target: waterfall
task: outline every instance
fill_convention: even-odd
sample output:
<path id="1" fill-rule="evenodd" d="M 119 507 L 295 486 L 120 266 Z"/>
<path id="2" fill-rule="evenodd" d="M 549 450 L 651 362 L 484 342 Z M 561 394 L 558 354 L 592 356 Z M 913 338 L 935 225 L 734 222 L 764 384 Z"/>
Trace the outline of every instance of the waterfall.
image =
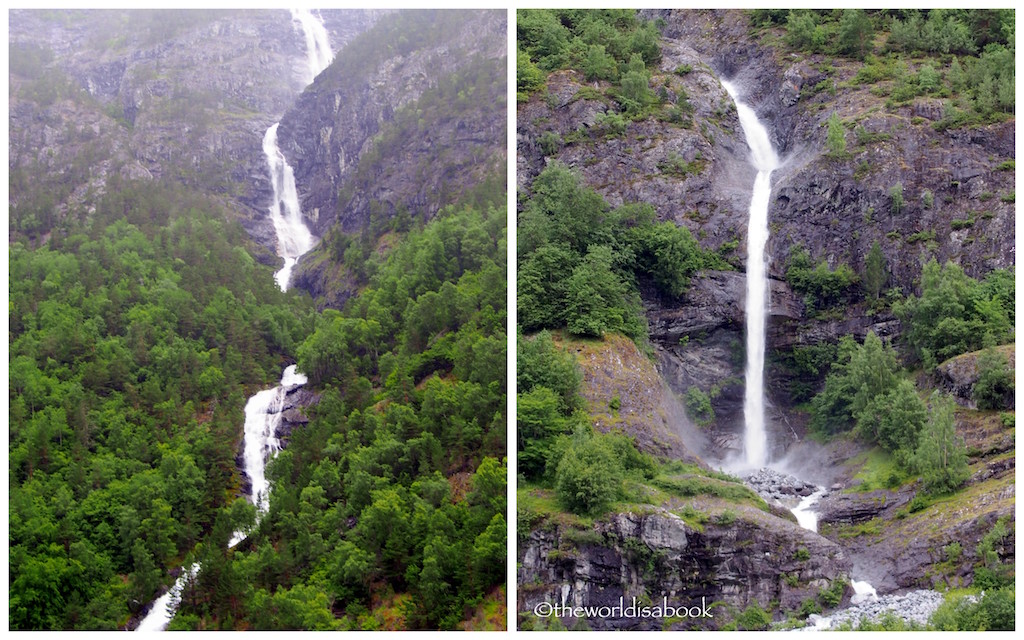
<path id="1" fill-rule="evenodd" d="M 263 140 L 263 150 L 267 160 L 273 189 L 273 200 L 269 210 L 278 240 L 277 254 L 284 259 L 284 267 L 275 273 L 274 277 L 282 291 L 287 290 L 292 271 L 299 257 L 309 251 L 314 246 L 314 239 L 304 222 L 298 198 L 293 171 L 278 147 L 277 140 L 278 122 L 267 130 Z"/>
<path id="2" fill-rule="evenodd" d="M 744 446 L 747 465 L 757 469 L 767 463 L 767 442 L 764 411 L 764 362 L 768 288 L 766 246 L 769 233 L 768 217 L 771 189 L 770 176 L 779 163 L 766 129 L 750 107 L 739 101 L 736 90 L 729 82 L 722 81 L 722 85 L 735 102 L 740 123 L 751 152 L 752 162 L 758 172 L 754 183 L 749 210 L 747 249 L 746 306 L 746 359 L 744 411 Z"/>
<path id="3" fill-rule="evenodd" d="M 267 510 L 269 485 L 264 473 L 266 460 L 280 451 L 280 443 L 275 434 L 282 418 L 282 413 L 287 392 L 306 383 L 306 377 L 296 371 L 296 365 L 291 365 L 284 370 L 279 386 L 268 390 L 260 391 L 249 399 L 245 408 L 244 460 L 246 473 L 250 479 L 251 487 L 250 499 L 261 514 Z"/>
<path id="4" fill-rule="evenodd" d="M 797 506 L 791 510 L 801 527 L 812 531 L 817 532 L 818 513 L 810 509 L 826 493 L 823 487 L 817 491 L 803 498 Z"/>
<path id="5" fill-rule="evenodd" d="M 296 371 L 296 365 L 291 365 L 284 370 L 278 387 L 258 392 L 246 403 L 243 442 L 245 471 L 251 482 L 250 498 L 260 515 L 267 511 L 269 485 L 265 476 L 266 460 L 281 449 L 275 434 L 280 421 L 285 398 L 288 391 L 307 382 L 306 377 Z M 315 241 L 303 220 L 292 169 L 277 145 L 277 122 L 267 130 L 263 140 L 263 150 L 267 160 L 273 191 L 273 200 L 269 209 L 278 240 L 278 255 L 284 258 L 284 267 L 273 276 L 282 290 L 287 290 L 293 268 L 299 257 L 311 249 Z M 320 18 L 303 9 L 292 9 L 292 20 L 298 23 L 306 37 L 308 84 L 331 62 L 332 56 L 326 30 Z M 176 613 L 185 584 L 199 574 L 201 567 L 196 563 L 182 570 L 174 585 L 154 602 L 137 627 L 136 631 L 163 631 Z M 247 537 L 248 531 L 236 531 L 227 545 L 231 549 Z"/>
<path id="6" fill-rule="evenodd" d="M 172 587 L 154 602 L 146 616 L 140 622 L 134 631 L 143 632 L 164 631 L 173 617 L 180 603 L 181 593 L 187 581 L 196 577 L 200 568 L 199 563 L 194 563 L 187 570 L 183 568 L 180 575 Z"/>
<path id="7" fill-rule="evenodd" d="M 291 365 L 284 370 L 279 386 L 258 392 L 249 399 L 245 407 L 245 420 L 243 444 L 245 471 L 250 480 L 251 490 L 249 498 L 258 509 L 257 518 L 269 508 L 268 496 L 269 486 L 265 476 L 266 461 L 280 450 L 280 444 L 275 434 L 282 419 L 282 411 L 287 393 L 298 386 L 305 385 L 307 377 L 296 371 L 296 365 Z M 181 593 L 187 581 L 196 577 L 202 567 L 196 562 L 187 569 L 183 568 L 179 577 L 171 588 L 156 600 L 145 617 L 140 622 L 135 631 L 161 631 L 165 629 L 174 615 L 180 602 Z M 234 547 L 248 536 L 248 531 L 235 531 L 227 547 Z"/>
<path id="8" fill-rule="evenodd" d="M 307 54 L 307 73 L 304 79 L 307 85 L 312 83 L 316 76 L 329 65 L 333 57 L 327 32 L 321 18 L 312 14 L 308 9 L 291 9 L 292 22 L 297 22 L 304 35 Z"/>
<path id="9" fill-rule="evenodd" d="M 293 269 L 299 258 L 314 246 L 315 240 L 304 222 L 295 184 L 294 173 L 277 144 L 277 131 L 279 123 L 275 123 L 267 131 L 263 140 L 263 149 L 269 169 L 273 191 L 273 200 L 269 210 L 278 240 L 277 254 L 284 259 L 284 267 L 273 276 L 283 291 L 288 289 Z M 330 64 L 332 57 L 328 36 L 322 20 L 305 9 L 292 9 L 291 13 L 293 21 L 297 23 L 304 34 L 307 52 L 305 82 L 309 83 Z"/>

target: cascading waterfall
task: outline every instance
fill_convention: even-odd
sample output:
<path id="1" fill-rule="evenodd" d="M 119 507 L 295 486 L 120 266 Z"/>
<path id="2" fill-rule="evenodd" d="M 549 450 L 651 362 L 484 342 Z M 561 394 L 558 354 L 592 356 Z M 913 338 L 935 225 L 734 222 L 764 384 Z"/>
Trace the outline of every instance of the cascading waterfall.
<path id="1" fill-rule="evenodd" d="M 735 102 L 740 123 L 750 150 L 753 163 L 758 172 L 754 184 L 749 208 L 746 291 L 746 350 L 747 356 L 745 378 L 744 419 L 745 426 L 744 443 L 746 465 L 758 469 L 767 463 L 767 440 L 764 411 L 764 360 L 768 289 L 766 247 L 769 232 L 768 217 L 771 189 L 770 176 L 779 164 L 779 159 L 772 145 L 767 131 L 750 107 L 739 101 L 736 90 L 729 82 L 721 81 L 722 85 Z"/>
<path id="2" fill-rule="evenodd" d="M 293 269 L 299 258 L 314 246 L 315 240 L 304 222 L 295 184 L 294 173 L 277 144 L 277 130 L 280 123 L 276 123 L 267 130 L 263 140 L 263 149 L 269 169 L 273 191 L 273 199 L 269 210 L 278 240 L 277 254 L 284 259 L 284 267 L 273 276 L 282 290 L 287 290 Z M 292 9 L 291 13 L 293 21 L 298 24 L 304 34 L 307 54 L 305 79 L 308 84 L 331 63 L 332 57 L 328 35 L 321 19 L 305 9 Z"/>
<path id="3" fill-rule="evenodd" d="M 811 509 L 825 493 L 825 489 L 823 488 L 803 498 L 796 508 L 791 509 L 791 511 L 797 519 L 799 525 L 804 528 L 812 531 L 817 532 L 818 514 Z"/>
<path id="4" fill-rule="evenodd" d="M 296 371 L 296 365 L 291 365 L 284 370 L 279 386 L 259 392 L 250 398 L 245 407 L 245 419 L 243 449 L 245 471 L 250 480 L 251 488 L 249 498 L 257 508 L 257 517 L 266 512 L 269 506 L 268 496 L 269 484 L 265 477 L 265 466 L 268 459 L 280 451 L 280 443 L 275 434 L 280 423 L 287 393 L 307 382 L 307 377 Z M 146 616 L 140 622 L 135 631 L 161 631 L 165 629 L 174 615 L 180 602 L 182 591 L 187 581 L 196 577 L 202 567 L 196 563 L 187 568 L 183 568 L 179 577 L 171 588 L 155 601 Z M 228 545 L 234 547 L 248 536 L 248 531 L 235 531 Z"/>
<path id="5" fill-rule="evenodd" d="M 275 434 L 282 417 L 282 410 L 287 392 L 308 380 L 291 365 L 284 370 L 279 386 L 259 392 L 250 398 L 245 407 L 244 454 L 245 471 L 251 482 L 250 499 L 257 508 L 258 515 L 267 511 L 269 486 L 265 476 L 265 465 L 268 458 L 280 450 L 280 444 Z M 287 290 L 293 268 L 299 257 L 311 249 L 315 241 L 302 219 L 293 172 L 277 145 L 278 122 L 267 130 L 263 140 L 263 148 L 269 167 L 274 194 L 270 212 L 278 240 L 278 254 L 285 259 L 285 266 L 273 276 L 282 290 Z M 308 84 L 331 62 L 332 56 L 326 30 L 320 18 L 303 9 L 291 11 L 293 21 L 298 22 L 306 37 Z M 177 581 L 152 604 L 146 616 L 139 623 L 135 631 L 164 631 L 177 610 L 185 584 L 197 576 L 202 568 L 197 562 L 187 568 L 183 567 Z M 236 531 L 227 546 L 234 547 L 248 536 L 248 531 Z"/>

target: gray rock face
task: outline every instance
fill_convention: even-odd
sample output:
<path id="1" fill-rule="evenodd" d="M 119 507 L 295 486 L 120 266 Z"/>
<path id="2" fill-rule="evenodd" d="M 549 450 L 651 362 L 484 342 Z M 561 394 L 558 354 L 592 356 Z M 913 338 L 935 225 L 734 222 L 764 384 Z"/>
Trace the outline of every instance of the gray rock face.
<path id="1" fill-rule="evenodd" d="M 12 95 L 12 114 L 27 111 L 36 117 L 11 118 L 12 159 L 15 167 L 33 168 L 33 162 L 45 162 L 59 147 L 63 161 L 79 156 L 94 167 L 64 205 L 72 205 L 86 200 L 86 185 L 101 194 L 111 173 L 119 172 L 123 177 L 167 177 L 231 202 L 252 235 L 268 246 L 274 246 L 273 232 L 266 221 L 270 190 L 261 144 L 264 132 L 292 104 L 304 85 L 300 70 L 305 58 L 304 40 L 287 11 L 83 11 L 61 14 L 15 9 L 10 18 L 11 46 L 40 47 L 52 53 L 50 67 L 83 93 L 52 104 L 45 119 L 38 118 L 39 106 L 15 90 Z M 378 19 L 379 11 L 323 11 L 333 47 L 339 48 Z M 69 143 L 68 137 L 89 128 L 105 142 L 106 149 Z M 41 146 L 35 143 L 48 129 L 62 135 Z"/>
<path id="2" fill-rule="evenodd" d="M 505 101 L 506 11 L 453 11 L 427 34 L 414 36 L 408 13 L 401 41 L 415 44 L 394 44 L 385 52 L 368 52 L 365 39 L 353 50 L 343 51 L 283 117 L 279 129 L 279 146 L 294 170 L 302 209 L 314 234 L 322 237 L 330 228 L 353 234 L 374 224 L 383 225 L 402 209 L 418 220 L 427 220 L 470 188 L 506 165 L 506 106 Z M 315 251 L 299 261 L 294 283 L 321 299 L 321 304 L 340 308 L 355 285 L 333 278 L 324 256 Z M 483 94 L 470 97 L 450 88 L 457 73 L 485 69 L 492 81 Z M 416 107 L 418 99 L 439 86 L 447 87 L 444 96 L 428 107 Z M 422 123 L 399 137 L 386 138 L 398 123 Z M 444 105 L 472 99 L 474 108 L 444 112 Z M 412 108 L 430 108 L 424 118 L 409 115 Z M 386 162 L 374 164 L 373 158 L 385 158 Z M 393 32 L 376 35 L 387 39 Z"/>
<path id="3" fill-rule="evenodd" d="M 708 523 L 701 532 L 692 528 L 675 515 L 661 510 L 648 513 L 616 513 L 595 524 L 593 531 L 581 533 L 561 526 L 537 529 L 520 545 L 519 594 L 518 611 L 522 620 L 543 603 L 576 606 L 613 606 L 636 598 L 643 602 L 690 607 L 704 602 L 722 602 L 742 609 L 756 602 L 767 610 L 769 601 L 776 600 L 783 611 L 792 610 L 837 579 L 845 580 L 849 565 L 840 547 L 793 523 L 755 510 L 747 511 L 729 525 Z M 663 629 L 662 619 L 621 617 L 587 620 L 591 629 Z M 720 613 L 718 620 L 706 617 L 663 622 L 675 629 L 713 629 L 726 621 Z M 810 552 L 809 560 L 796 560 L 796 550 L 802 547 Z M 576 621 L 567 617 L 561 621 L 569 627 Z"/>

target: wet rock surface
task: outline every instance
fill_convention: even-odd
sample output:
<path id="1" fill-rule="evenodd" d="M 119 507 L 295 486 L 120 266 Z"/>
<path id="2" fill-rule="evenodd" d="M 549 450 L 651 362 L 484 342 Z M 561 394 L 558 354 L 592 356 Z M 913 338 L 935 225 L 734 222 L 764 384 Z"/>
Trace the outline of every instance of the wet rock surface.
<path id="1" fill-rule="evenodd" d="M 37 171 L 38 164 L 82 162 L 92 165 L 62 206 L 72 206 L 104 192 L 111 175 L 127 178 L 170 178 L 227 201 L 251 235 L 266 246 L 274 247 L 274 235 L 266 216 L 271 192 L 261 146 L 264 131 L 293 103 L 305 83 L 300 71 L 305 55 L 304 40 L 287 11 L 233 10 L 170 14 L 148 11 L 97 10 L 76 12 L 74 20 L 54 20 L 43 11 L 13 10 L 10 17 L 11 46 L 39 46 L 40 36 L 53 56 L 52 67 L 84 94 L 81 99 L 59 100 L 42 109 L 15 90 L 12 96 L 11 143 L 13 166 Z M 333 47 L 338 49 L 378 20 L 380 11 L 322 11 Z M 20 87 L 22 79 L 16 78 L 11 87 Z M 36 117 L 20 117 L 26 111 Z M 47 169 L 59 173 L 59 165 Z"/>
<path id="2" fill-rule="evenodd" d="M 809 496 L 822 488 L 796 477 L 770 468 L 764 467 L 745 477 L 744 481 L 767 501 L 772 501 L 788 504 L 792 507 L 801 498 Z"/>

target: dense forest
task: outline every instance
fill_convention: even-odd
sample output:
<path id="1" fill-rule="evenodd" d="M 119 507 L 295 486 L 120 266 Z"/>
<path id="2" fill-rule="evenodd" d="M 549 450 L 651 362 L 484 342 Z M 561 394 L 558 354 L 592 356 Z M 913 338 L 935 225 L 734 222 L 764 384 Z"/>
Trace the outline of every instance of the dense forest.
<path id="1" fill-rule="evenodd" d="M 170 630 L 492 629 L 505 627 L 506 511 L 506 192 L 504 165 L 489 157 L 478 173 L 439 193 L 440 212 L 412 200 L 382 203 L 354 232 L 328 231 L 325 251 L 349 273 L 345 306 L 325 309 L 300 288 L 282 292 L 274 281 L 267 250 L 242 226 L 229 167 L 197 166 L 184 156 L 147 157 L 159 170 L 141 173 L 121 141 L 106 145 L 98 131 L 137 132 L 152 114 L 141 107 L 136 126 L 67 67 L 63 52 L 20 42 L 12 59 L 12 93 L 19 109 L 61 132 L 45 153 L 36 154 L 22 119 L 12 145 L 9 308 L 10 382 L 10 627 L 17 630 L 112 630 L 133 628 L 153 601 L 193 562 L 202 567 L 186 582 Z M 443 174 L 449 161 L 444 143 L 398 152 L 393 143 L 427 136 L 421 109 L 441 110 L 448 104 L 463 129 L 475 127 L 474 100 L 504 100 L 504 72 L 500 60 L 478 59 L 426 80 L 422 95 L 386 118 L 365 157 L 352 158 L 354 184 L 348 198 L 405 160 L 430 164 Z M 275 384 L 290 363 L 307 374 L 305 420 L 288 434 L 286 447 L 268 466 L 270 511 L 260 515 L 245 494 L 248 483 L 239 466 L 246 398 Z M 296 37 L 286 17 L 249 13 L 189 12 L 163 24 L 142 12 L 121 17 L 147 26 L 137 38 L 91 33 L 88 46 L 116 52 L 190 38 L 211 25 L 248 46 L 247 19 L 266 33 Z M 415 56 L 424 36 L 415 17 L 391 12 L 378 25 L 400 44 L 397 52 L 365 37 L 324 74 L 326 82 L 342 83 L 350 64 L 377 67 Z M 218 129 L 228 109 L 214 99 L 178 112 L 197 136 Z M 87 32 L 115 14 L 31 14 L 32 18 Z M 466 29 L 467 15 L 449 11 L 440 22 L 450 35 Z M 328 16 L 342 29 L 364 29 L 369 17 Z M 177 85 L 186 63 L 176 60 L 170 82 L 181 96 L 197 87 Z M 162 121 L 177 122 L 160 99 L 152 101 Z M 249 532 L 242 544 L 227 546 L 236 531 Z"/>
<path id="2" fill-rule="evenodd" d="M 692 345 L 722 351 L 705 329 L 666 335 L 665 325 L 683 311 L 706 315 L 710 287 L 701 280 L 732 281 L 724 272 L 743 268 L 738 235 L 719 244 L 708 221 L 718 205 L 680 187 L 673 198 L 645 201 L 646 183 L 677 180 L 704 190 L 700 178 L 722 152 L 715 139 L 729 135 L 729 107 L 697 93 L 714 73 L 679 44 L 699 17 L 665 12 L 601 11 L 528 9 L 517 15 L 517 80 L 521 154 L 536 160 L 521 187 L 518 216 L 517 497 L 520 562 L 553 544 L 547 563 L 531 560 L 534 583 L 522 585 L 528 600 L 546 592 L 548 570 L 589 585 L 585 559 L 634 566 L 646 595 L 681 588 L 657 554 L 680 552 L 618 537 L 624 514 L 670 512 L 687 523 L 692 536 L 758 519 L 740 506 L 774 512 L 739 478 L 680 462 L 641 442 L 646 433 L 625 419 L 626 398 L 619 391 L 633 386 L 596 362 L 616 362 L 632 372 L 639 366 L 624 359 L 620 333 L 660 366 Z M 906 505 L 867 522 L 857 519 L 823 525 L 824 537 L 855 547 L 876 536 L 897 539 L 932 517 L 936 523 L 981 495 L 1002 497 L 1006 479 L 990 479 L 1011 453 L 994 442 L 1013 430 L 1014 269 L 939 259 L 935 230 L 905 237 L 923 250 L 896 275 L 894 252 L 881 249 L 905 238 L 891 226 L 873 236 L 870 227 L 939 206 L 936 194 L 917 185 L 919 200 L 905 202 L 902 183 L 887 190 L 885 211 L 867 207 L 853 241 L 864 235 L 871 250 L 858 257 L 787 239 L 775 248 L 776 276 L 801 313 L 791 328 L 774 329 L 787 343 L 768 354 L 788 421 L 836 460 L 857 453 L 849 500 L 896 500 Z M 941 102 L 940 114 L 931 118 L 930 135 L 964 132 L 1013 119 L 1013 10 L 854 11 L 764 10 L 702 13 L 699 21 L 747 24 L 745 36 L 808 65 L 826 79 L 801 89 L 796 108 L 826 121 L 819 152 L 827 170 L 852 162 L 859 181 L 878 171 L 866 151 L 894 136 L 865 129 L 867 116 L 839 118 L 828 102 L 839 91 L 870 87 L 870 101 L 857 108 L 872 113 L 900 113 L 920 101 Z M 977 545 L 967 539 L 942 546 L 921 582 L 949 592 L 927 625 L 940 629 L 1013 628 L 1012 518 L 993 519 Z M 744 608 L 721 602 L 719 629 L 785 628 L 845 602 L 842 578 L 790 610 L 776 598 Z M 712 384 L 673 388 L 693 424 L 722 433 L 713 406 L 735 381 L 717 372 Z M 664 153 L 674 135 L 699 139 L 697 153 L 668 151 L 661 160 L 628 156 Z M 821 325 L 840 326 L 850 316 L 864 318 L 867 329 L 831 338 Z M 666 63 L 662 30 L 671 30 L 687 64 Z M 922 624 L 893 618 L 861 622 L 861 628 L 918 629 Z M 559 619 L 539 619 L 520 610 L 520 628 L 562 628 Z M 994 216 L 988 212 L 950 223 L 956 232 Z M 1014 161 L 995 159 L 995 172 L 1013 171 Z M 795 575 L 783 574 L 785 586 L 800 587 Z M 953 371 L 974 372 L 971 378 L 950 380 Z M 956 207 L 960 198 L 946 195 L 940 204 Z M 968 585 L 972 598 L 954 589 Z M 1012 189 L 1000 199 L 1013 204 Z"/>
<path id="3" fill-rule="evenodd" d="M 34 249 L 17 242 L 10 247 L 10 463 L 11 627 L 17 629 L 114 629 L 146 603 L 194 544 L 205 537 L 221 512 L 228 508 L 239 483 L 233 462 L 246 395 L 277 380 L 282 363 L 313 326 L 311 301 L 278 291 L 267 268 L 257 265 L 245 249 L 242 228 L 224 222 L 224 213 L 212 201 L 169 184 L 115 183 L 92 216 Z"/>

